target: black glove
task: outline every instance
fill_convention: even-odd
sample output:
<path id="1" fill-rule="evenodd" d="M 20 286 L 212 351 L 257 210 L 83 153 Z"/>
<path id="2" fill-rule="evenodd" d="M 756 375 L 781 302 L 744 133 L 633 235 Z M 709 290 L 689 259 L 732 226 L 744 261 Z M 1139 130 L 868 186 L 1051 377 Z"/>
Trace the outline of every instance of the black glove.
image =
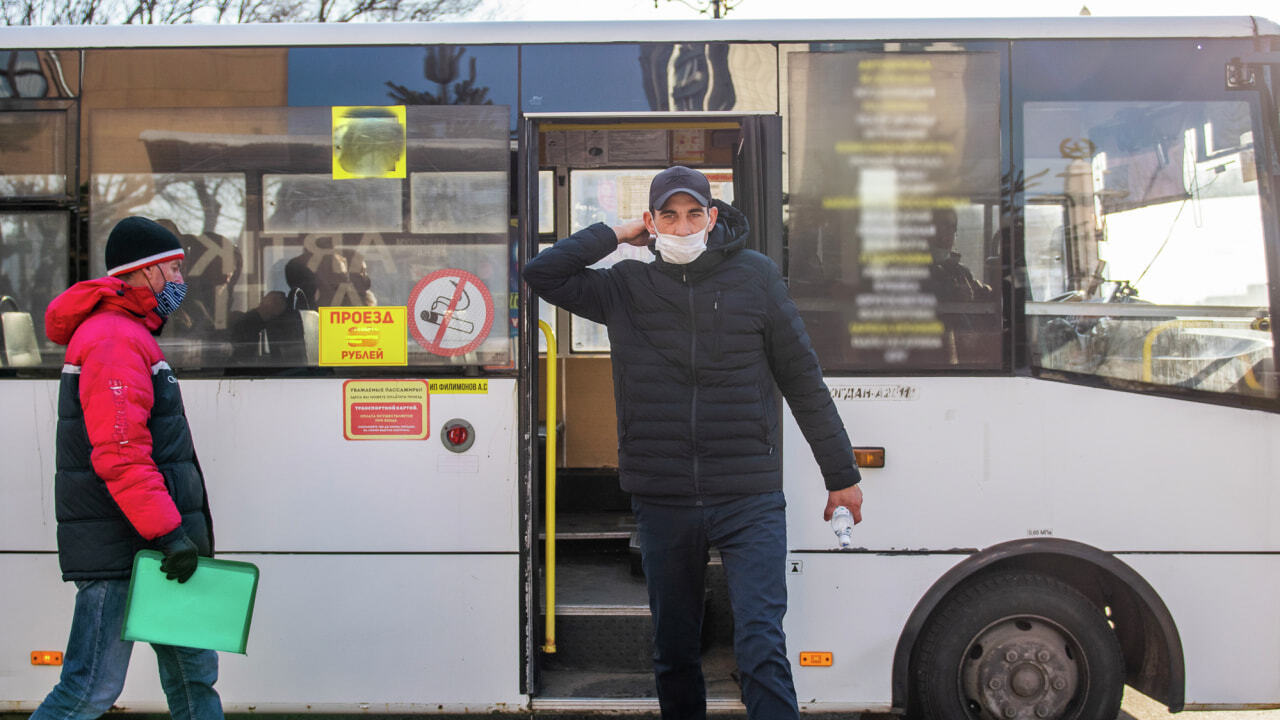
<path id="1" fill-rule="evenodd" d="M 193 575 L 197 568 L 198 556 L 198 550 L 195 544 L 180 526 L 175 530 L 159 538 L 155 542 L 164 554 L 160 569 L 165 573 L 167 579 L 184 583 Z"/>

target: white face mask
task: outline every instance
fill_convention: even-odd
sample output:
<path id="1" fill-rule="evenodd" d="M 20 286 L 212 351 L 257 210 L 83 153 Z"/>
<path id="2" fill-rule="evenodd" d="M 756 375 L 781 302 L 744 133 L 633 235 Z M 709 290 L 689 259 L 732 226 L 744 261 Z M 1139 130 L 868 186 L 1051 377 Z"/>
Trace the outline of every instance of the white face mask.
<path id="1" fill-rule="evenodd" d="M 712 225 L 709 219 L 708 226 L 692 234 L 683 236 L 663 233 L 656 233 L 655 247 L 665 262 L 680 265 L 688 264 L 701 255 L 707 248 L 706 239 L 708 231 Z"/>

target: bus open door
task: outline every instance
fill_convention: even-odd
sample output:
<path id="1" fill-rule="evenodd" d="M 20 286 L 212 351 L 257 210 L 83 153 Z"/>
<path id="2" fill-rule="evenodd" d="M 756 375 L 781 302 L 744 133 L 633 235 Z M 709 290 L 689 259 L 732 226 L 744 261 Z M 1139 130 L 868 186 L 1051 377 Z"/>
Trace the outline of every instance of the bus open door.
<path id="1" fill-rule="evenodd" d="M 606 328 L 528 296 L 528 313 L 523 351 L 532 359 L 525 392 L 528 422 L 542 440 L 528 452 L 531 512 L 540 542 L 534 544 L 529 573 L 533 612 L 529 613 L 530 674 L 536 708 L 551 710 L 585 706 L 625 708 L 656 704 L 652 667 L 651 621 L 628 495 L 620 489 L 610 347 Z M 664 167 L 681 164 L 701 169 L 712 182 L 713 196 L 744 211 L 753 229 L 747 245 L 782 262 L 780 117 L 773 115 L 681 115 L 627 117 L 526 116 L 521 134 L 521 206 L 525 259 L 557 240 L 597 222 L 615 224 L 640 217 L 646 209 L 650 179 Z M 739 697 L 732 648 L 732 619 L 718 559 L 713 553 L 709 569 L 704 661 L 711 704 L 735 706 Z M 550 502 L 543 465 L 543 453 L 554 453 L 556 466 L 554 575 L 548 559 L 546 503 Z M 546 362 L 557 364 L 555 446 L 546 446 Z M 606 267 L 623 259 L 653 261 L 651 249 L 625 245 L 594 267 Z M 550 359 L 538 319 L 555 329 L 557 353 Z M 554 606 L 548 603 L 547 584 L 554 583 Z"/>

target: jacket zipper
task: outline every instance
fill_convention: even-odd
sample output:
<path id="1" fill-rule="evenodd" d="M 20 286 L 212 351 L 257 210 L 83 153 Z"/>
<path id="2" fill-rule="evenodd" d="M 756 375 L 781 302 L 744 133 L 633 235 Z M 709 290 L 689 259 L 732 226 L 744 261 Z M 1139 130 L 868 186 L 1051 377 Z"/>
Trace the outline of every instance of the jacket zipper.
<path id="1" fill-rule="evenodd" d="M 695 493 L 696 507 L 703 504 L 700 484 L 698 454 L 698 436 L 697 413 L 698 391 L 696 353 L 697 328 L 696 323 L 696 309 L 694 299 L 694 289 L 688 279 L 687 272 L 682 272 L 682 278 L 688 290 L 691 326 L 690 365 L 691 378 L 693 385 L 691 411 L 691 435 L 693 458 L 693 482 Z"/>
<path id="2" fill-rule="evenodd" d="M 715 294 L 713 305 L 713 351 L 715 359 L 719 360 L 723 359 L 723 352 L 721 344 L 722 340 L 721 336 L 723 326 L 721 314 L 719 307 L 721 296 L 721 291 L 717 290 Z"/>

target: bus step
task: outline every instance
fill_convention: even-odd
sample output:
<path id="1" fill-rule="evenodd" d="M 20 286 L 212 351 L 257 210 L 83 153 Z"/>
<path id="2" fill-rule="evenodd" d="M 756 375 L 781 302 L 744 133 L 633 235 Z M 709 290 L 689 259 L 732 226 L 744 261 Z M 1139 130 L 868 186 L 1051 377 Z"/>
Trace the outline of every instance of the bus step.
<path id="1" fill-rule="evenodd" d="M 540 692 L 532 702 L 539 715 L 549 711 L 567 711 L 592 707 L 598 712 L 607 708 L 623 713 L 642 711 L 656 712 L 656 690 L 650 662 L 641 668 L 624 671 L 566 667 L 552 656 L 543 656 L 549 659 L 543 663 L 540 675 Z M 703 665 L 709 709 L 741 711 L 739 686 L 735 677 L 736 665 L 730 647 L 721 646 L 708 649 L 703 655 Z M 609 700 L 619 703 L 616 707 L 610 705 Z M 593 702 L 583 704 L 588 698 Z"/>
<path id="2" fill-rule="evenodd" d="M 562 513 L 599 510 L 630 511 L 630 495 L 621 490 L 617 469 L 606 468 L 596 469 L 560 468 L 557 472 L 557 508 Z M 539 476 L 539 483 L 544 480 Z"/>
<path id="3" fill-rule="evenodd" d="M 559 668 L 601 669 L 613 672 L 644 671 L 652 668 L 652 627 L 644 578 L 632 574 L 626 562 L 619 555 L 596 554 L 592 555 L 569 555 L 557 564 L 556 603 L 556 653 L 545 658 Z M 722 565 L 716 562 L 708 565 L 706 605 L 704 620 L 704 648 L 732 646 L 732 619 Z"/>
<path id="4" fill-rule="evenodd" d="M 652 669 L 651 620 L 647 614 L 627 614 L 587 615 L 569 614 L 556 616 L 556 653 L 545 656 L 549 667 L 617 672 L 641 672 Z"/>
<path id="5" fill-rule="evenodd" d="M 626 555 L 622 553 L 573 554 L 568 553 L 558 556 L 556 578 L 557 614 L 585 614 L 571 609 L 587 607 L 630 607 L 638 610 L 639 614 L 648 615 L 648 597 L 644 578 L 631 575 Z"/>
<path id="6" fill-rule="evenodd" d="M 626 511 L 597 511 L 593 512 L 565 512 L 557 514 L 556 523 L 556 540 L 572 541 L 589 540 L 629 540 L 636 527 L 633 515 Z M 545 539 L 545 528 L 539 531 L 539 539 Z"/>

